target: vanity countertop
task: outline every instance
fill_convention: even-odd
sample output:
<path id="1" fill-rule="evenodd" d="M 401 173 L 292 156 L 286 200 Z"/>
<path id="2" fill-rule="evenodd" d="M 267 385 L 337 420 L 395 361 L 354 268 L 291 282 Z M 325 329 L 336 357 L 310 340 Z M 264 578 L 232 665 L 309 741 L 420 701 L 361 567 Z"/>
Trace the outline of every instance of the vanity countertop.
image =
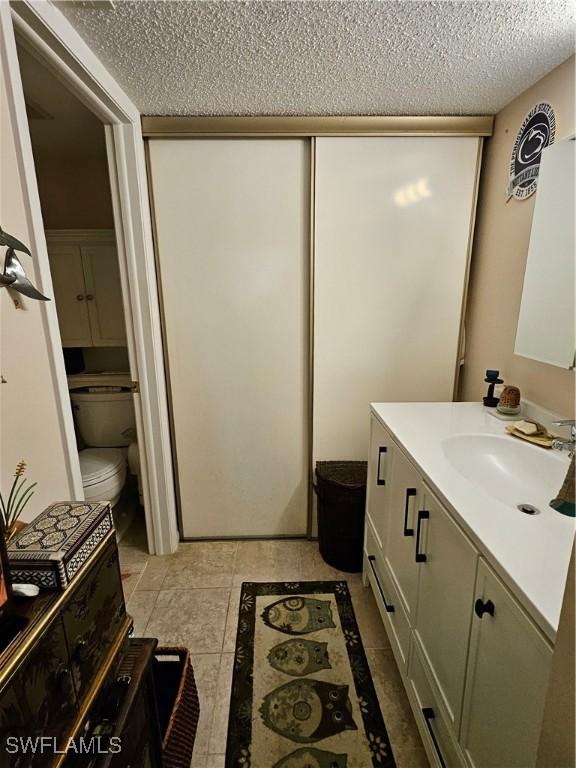
<path id="1" fill-rule="evenodd" d="M 540 514 L 528 515 L 493 495 L 486 486 L 465 477 L 448 457 L 446 447 L 458 435 L 480 436 L 489 435 L 520 442 L 505 432 L 506 423 L 489 414 L 480 403 L 374 403 L 371 407 L 373 412 L 418 466 L 431 489 L 447 506 L 482 553 L 521 602 L 547 636 L 553 641 L 558 625 L 576 522 L 551 508 L 548 503 L 558 491 L 569 466 L 567 454 L 521 443 L 523 450 L 537 453 L 527 457 L 534 464 L 544 452 L 544 462 L 555 461 L 558 465 L 545 464 L 546 472 L 552 465 L 555 484 L 560 480 L 557 488 L 550 492 L 550 477 L 539 491 L 527 493 L 531 498 L 519 498 L 517 503 L 530 503 L 538 507 Z M 498 473 L 498 455 L 489 458 Z"/>

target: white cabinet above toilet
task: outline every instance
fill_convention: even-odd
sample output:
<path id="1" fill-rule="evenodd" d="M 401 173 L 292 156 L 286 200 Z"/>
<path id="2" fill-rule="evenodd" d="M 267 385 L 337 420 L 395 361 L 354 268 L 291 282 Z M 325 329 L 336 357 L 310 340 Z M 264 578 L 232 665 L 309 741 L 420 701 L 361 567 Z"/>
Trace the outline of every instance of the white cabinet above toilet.
<path id="1" fill-rule="evenodd" d="M 114 233 L 110 230 L 51 230 L 46 233 L 48 252 L 61 337 L 62 347 L 126 346 L 126 334 L 119 266 Z"/>

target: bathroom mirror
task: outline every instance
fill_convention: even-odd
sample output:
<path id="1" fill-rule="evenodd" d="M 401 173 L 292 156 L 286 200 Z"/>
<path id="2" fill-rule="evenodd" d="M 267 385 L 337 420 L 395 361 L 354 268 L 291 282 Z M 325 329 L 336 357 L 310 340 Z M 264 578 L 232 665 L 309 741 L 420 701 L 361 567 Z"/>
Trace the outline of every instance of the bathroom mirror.
<path id="1" fill-rule="evenodd" d="M 554 144 L 543 150 L 540 169 L 515 345 L 515 354 L 567 369 L 574 367 L 575 351 L 575 189 L 574 169 L 576 143 L 573 137 Z"/>

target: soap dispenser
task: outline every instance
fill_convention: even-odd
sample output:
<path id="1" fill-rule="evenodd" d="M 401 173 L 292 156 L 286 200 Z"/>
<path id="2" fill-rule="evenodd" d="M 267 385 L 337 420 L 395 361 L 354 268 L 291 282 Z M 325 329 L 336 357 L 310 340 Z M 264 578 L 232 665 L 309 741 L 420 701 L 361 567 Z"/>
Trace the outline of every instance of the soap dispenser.
<path id="1" fill-rule="evenodd" d="M 503 383 L 503 379 L 499 378 L 499 370 L 487 369 L 484 381 L 489 384 L 487 394 L 483 399 L 484 406 L 491 408 L 495 408 L 499 402 L 499 398 L 494 395 L 494 391 L 495 385 Z"/>

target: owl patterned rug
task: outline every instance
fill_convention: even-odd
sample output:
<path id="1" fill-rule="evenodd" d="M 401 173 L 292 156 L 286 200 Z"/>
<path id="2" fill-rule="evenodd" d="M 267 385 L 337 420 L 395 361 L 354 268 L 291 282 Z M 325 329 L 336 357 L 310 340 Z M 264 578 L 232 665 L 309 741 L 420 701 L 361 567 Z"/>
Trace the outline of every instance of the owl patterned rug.
<path id="1" fill-rule="evenodd" d="M 395 764 L 355 617 L 346 581 L 311 582 L 260 583 L 246 582 L 242 585 L 229 719 L 225 768 L 394 768 Z"/>

